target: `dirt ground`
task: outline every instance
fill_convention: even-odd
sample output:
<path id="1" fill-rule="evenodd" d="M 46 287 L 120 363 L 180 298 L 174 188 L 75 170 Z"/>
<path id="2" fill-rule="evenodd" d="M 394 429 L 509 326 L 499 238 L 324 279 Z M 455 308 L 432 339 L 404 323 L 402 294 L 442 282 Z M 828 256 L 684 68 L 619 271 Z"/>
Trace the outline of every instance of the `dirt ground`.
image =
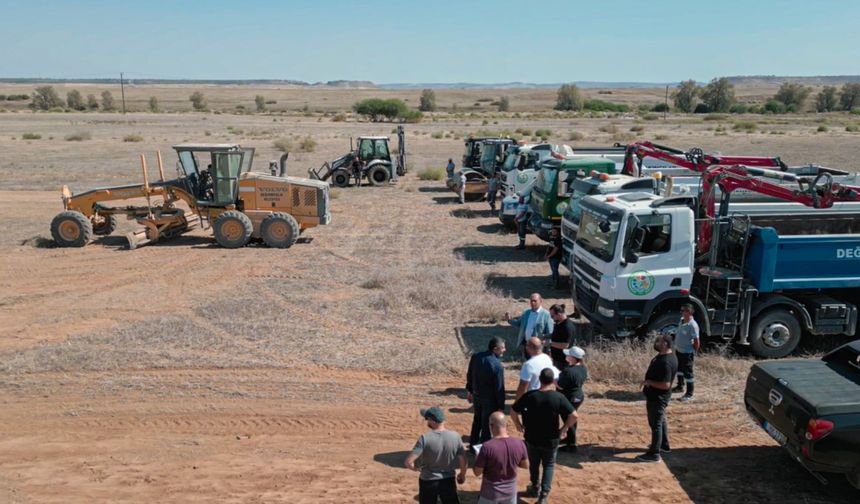
<path id="1" fill-rule="evenodd" d="M 408 126 L 413 171 L 393 187 L 335 190 L 332 225 L 308 230 L 301 242 L 286 252 L 253 245 L 240 250 L 220 250 L 202 229 L 167 243 L 127 251 L 120 232 L 79 250 L 50 247 L 48 225 L 61 206 L 56 187 L 70 182 L 75 190 L 138 179 L 134 153 L 161 149 L 171 165 L 170 144 L 185 141 L 236 141 L 259 148 L 256 170 L 276 155 L 273 138 L 311 135 L 319 142 L 315 152 L 291 154 L 291 172 L 298 174 L 345 150 L 349 136 L 372 129 L 387 134 L 393 126 L 287 117 L 169 114 L 7 114 L 0 117 L 0 364 L 0 502 L 416 502 L 418 475 L 401 467 L 404 456 L 425 427 L 417 409 L 438 403 L 449 412 L 449 428 L 465 435 L 472 417 L 462 387 L 467 355 L 498 334 L 512 341 L 516 333 L 499 319 L 504 312 L 522 310 L 531 291 L 543 292 L 547 303 L 568 301 L 566 292 L 548 289 L 542 246 L 531 236 L 526 252 L 514 251 L 515 237 L 502 230 L 483 203 L 458 204 L 440 181 L 418 182 L 415 172 L 460 156 L 462 140 L 430 137 L 436 131 L 469 131 L 484 127 L 549 127 L 560 135 L 582 130 L 591 144 L 605 144 L 612 138 L 598 128 L 614 122 L 627 131 L 636 119 L 539 119 L 523 124 L 512 118 L 441 120 Z M 730 369 L 703 375 L 697 402 L 669 407 L 672 452 L 662 464 L 634 464 L 648 437 L 643 404 L 634 382 L 592 373 L 580 428 L 580 454 L 561 454 L 551 502 L 856 502 L 857 494 L 839 477 L 822 487 L 744 416 L 741 395 L 748 361 L 715 357 L 704 369 Z M 644 136 L 664 131 L 668 145 L 781 155 L 791 164 L 812 161 L 855 169 L 856 137 L 844 132 L 814 135 L 814 120 L 786 117 L 766 127 L 786 132 L 715 135 L 710 122 L 647 124 Z M 459 493 L 463 503 L 476 503 L 480 481 L 471 475 Z M 83 127 L 92 133 L 92 141 L 65 142 L 62 136 Z M 507 362 L 507 388 L 515 389 L 517 364 Z M 123 143 L 123 135 L 141 132 L 143 143 Z M 25 130 L 42 133 L 43 140 L 19 140 Z M 650 356 L 644 353 L 633 361 L 643 373 Z M 611 363 L 595 361 L 595 370 L 611 369 Z M 272 130 L 255 138 L 247 131 Z"/>

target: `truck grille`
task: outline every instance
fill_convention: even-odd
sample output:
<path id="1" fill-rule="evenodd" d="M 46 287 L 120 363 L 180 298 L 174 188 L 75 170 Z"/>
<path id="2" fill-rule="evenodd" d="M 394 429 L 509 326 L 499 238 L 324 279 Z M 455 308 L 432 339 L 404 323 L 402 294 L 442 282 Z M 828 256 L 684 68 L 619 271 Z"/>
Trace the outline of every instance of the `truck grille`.
<path id="1" fill-rule="evenodd" d="M 587 264 L 585 261 L 578 257 L 574 257 L 574 266 L 582 270 L 586 274 L 590 277 L 590 279 L 599 284 L 603 275 L 596 269 Z"/>
<path id="2" fill-rule="evenodd" d="M 584 311 L 587 313 L 595 313 L 597 302 L 597 295 L 586 286 L 579 282 L 576 285 L 575 293 L 576 297 L 575 301 L 579 309 Z"/>

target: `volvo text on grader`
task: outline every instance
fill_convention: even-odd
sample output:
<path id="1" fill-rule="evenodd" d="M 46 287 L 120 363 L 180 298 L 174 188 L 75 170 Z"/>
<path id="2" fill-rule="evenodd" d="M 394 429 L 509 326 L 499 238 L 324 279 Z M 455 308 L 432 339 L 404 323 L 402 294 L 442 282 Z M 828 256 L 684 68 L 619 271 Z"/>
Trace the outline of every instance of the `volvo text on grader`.
<path id="1" fill-rule="evenodd" d="M 353 141 L 350 137 L 350 152 L 336 159 L 330 163 L 326 161 L 320 168 L 308 170 L 308 174 L 311 179 L 326 181 L 330 180 L 332 185 L 339 187 L 349 187 L 351 179 L 356 186 L 360 186 L 362 180 L 368 180 L 372 186 L 383 186 L 405 174 L 407 170 L 406 163 L 406 154 L 405 133 L 402 126 L 397 126 L 396 131 L 398 142 L 396 157 L 392 156 L 389 143 L 389 138 L 385 136 L 361 136 L 357 138 L 357 143 L 353 147 Z"/>
<path id="2" fill-rule="evenodd" d="M 61 191 L 65 210 L 57 215 L 51 223 L 52 236 L 58 245 L 64 247 L 83 247 L 96 235 L 109 235 L 115 230 L 120 214 L 135 220 L 145 229 L 127 234 L 130 249 L 184 233 L 200 225 L 211 226 L 216 241 L 225 248 L 244 247 L 252 238 L 261 239 L 270 247 L 285 248 L 292 246 L 304 229 L 330 223 L 329 186 L 323 182 L 285 176 L 287 153 L 270 165 L 271 175 L 250 171 L 255 149 L 229 144 L 181 144 L 173 147 L 179 158 L 176 164 L 177 177 L 166 181 L 160 151 L 157 156 L 160 180 L 150 183 L 144 156 L 140 156 L 144 183 L 99 189 L 73 195 L 66 185 Z M 105 203 L 145 198 L 146 205 L 110 206 Z M 180 202 L 187 206 L 187 210 L 176 206 Z"/>

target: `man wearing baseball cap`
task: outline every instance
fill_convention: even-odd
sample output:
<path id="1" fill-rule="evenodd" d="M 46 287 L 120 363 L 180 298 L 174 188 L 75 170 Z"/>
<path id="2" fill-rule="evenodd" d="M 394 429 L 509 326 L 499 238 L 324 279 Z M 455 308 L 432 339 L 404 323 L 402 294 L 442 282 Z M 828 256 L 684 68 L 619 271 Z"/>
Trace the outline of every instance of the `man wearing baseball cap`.
<path id="1" fill-rule="evenodd" d="M 415 445 L 405 461 L 405 466 L 411 470 L 420 471 L 419 482 L 419 504 L 436 504 L 440 498 L 443 504 L 459 504 L 456 483 L 464 484 L 467 467 L 464 448 L 459 434 L 445 429 L 445 416 L 443 411 L 438 405 L 420 410 L 421 416 L 425 419 L 430 430 L 419 437 Z M 459 473 L 455 479 L 455 472 L 459 467 Z"/>
<path id="2" fill-rule="evenodd" d="M 559 390 L 570 402 L 576 411 L 581 406 L 584 400 L 584 394 L 583 387 L 588 375 L 586 367 L 584 363 L 585 351 L 576 345 L 563 350 L 568 366 L 560 373 L 557 383 Z M 564 446 L 560 447 L 560 451 L 575 453 L 577 451 L 576 438 L 577 422 L 571 428 L 567 437 L 563 442 Z M 563 420 L 567 421 L 567 416 L 563 414 Z"/>

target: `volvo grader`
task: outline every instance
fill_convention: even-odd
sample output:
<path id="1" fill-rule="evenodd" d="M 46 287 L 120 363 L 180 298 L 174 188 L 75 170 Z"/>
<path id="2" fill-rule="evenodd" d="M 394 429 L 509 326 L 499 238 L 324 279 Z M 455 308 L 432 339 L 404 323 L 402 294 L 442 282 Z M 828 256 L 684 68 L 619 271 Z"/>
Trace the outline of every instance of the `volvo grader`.
<path id="1" fill-rule="evenodd" d="M 251 171 L 255 149 L 232 144 L 180 144 L 173 147 L 178 156 L 175 178 L 165 179 L 162 156 L 156 153 L 160 180 L 149 182 L 145 155 L 140 155 L 143 183 L 98 189 L 73 194 L 66 185 L 62 189 L 63 210 L 51 222 L 51 234 L 58 246 L 65 247 L 83 247 L 95 236 L 108 235 L 115 231 L 120 215 L 143 226 L 141 230 L 126 234 L 130 249 L 182 234 L 197 227 L 210 228 L 218 244 L 226 248 L 241 248 L 254 239 L 260 239 L 272 248 L 287 248 L 292 246 L 305 229 L 330 223 L 329 186 L 324 182 L 286 176 L 287 152 L 270 164 L 270 174 Z M 117 202 L 136 199 L 137 205 L 112 206 Z"/>

